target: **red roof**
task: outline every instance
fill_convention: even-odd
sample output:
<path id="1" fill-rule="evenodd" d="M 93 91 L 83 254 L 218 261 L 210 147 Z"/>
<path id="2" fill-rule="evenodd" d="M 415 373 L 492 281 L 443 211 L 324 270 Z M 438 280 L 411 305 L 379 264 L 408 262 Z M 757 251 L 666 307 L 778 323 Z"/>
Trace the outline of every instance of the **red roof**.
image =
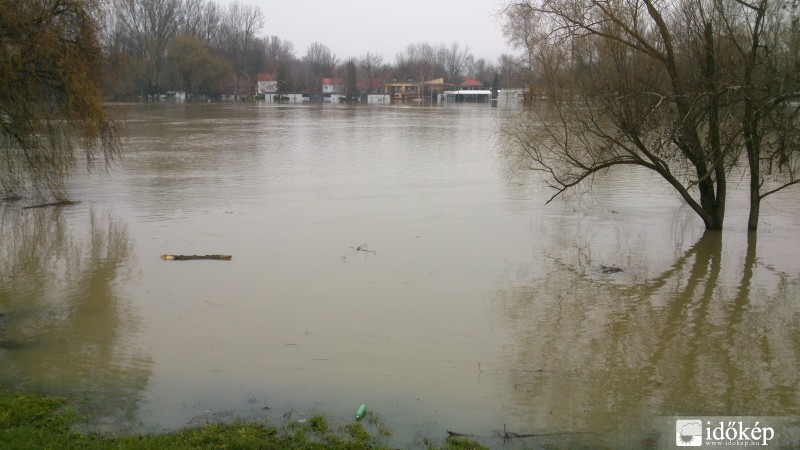
<path id="1" fill-rule="evenodd" d="M 466 87 L 483 87 L 483 83 L 472 78 L 464 78 L 459 85 L 459 86 Z"/>
<path id="2" fill-rule="evenodd" d="M 260 81 L 276 81 L 276 75 L 274 74 L 269 74 L 261 73 L 257 75 L 257 80 Z"/>

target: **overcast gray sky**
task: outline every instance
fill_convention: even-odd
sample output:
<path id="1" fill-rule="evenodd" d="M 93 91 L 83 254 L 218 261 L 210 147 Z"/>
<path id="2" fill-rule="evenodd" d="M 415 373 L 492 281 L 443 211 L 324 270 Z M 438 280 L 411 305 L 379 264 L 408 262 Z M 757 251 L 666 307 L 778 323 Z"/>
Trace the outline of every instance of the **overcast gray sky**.
<path id="1" fill-rule="evenodd" d="M 502 4 L 502 0 L 401 0 L 397 1 L 373 0 L 237 0 L 243 4 L 258 6 L 267 18 L 262 34 L 279 37 L 291 41 L 295 47 L 297 57 L 302 57 L 311 42 L 319 42 L 327 45 L 334 54 L 341 59 L 360 56 L 368 52 L 382 55 L 385 63 L 394 63 L 396 54 L 403 51 L 409 43 L 426 42 L 435 45 L 443 43 L 448 46 L 456 40 L 462 47 L 467 45 L 476 59 L 481 58 L 494 63 L 502 53 L 512 53 L 504 41 L 496 15 Z"/>

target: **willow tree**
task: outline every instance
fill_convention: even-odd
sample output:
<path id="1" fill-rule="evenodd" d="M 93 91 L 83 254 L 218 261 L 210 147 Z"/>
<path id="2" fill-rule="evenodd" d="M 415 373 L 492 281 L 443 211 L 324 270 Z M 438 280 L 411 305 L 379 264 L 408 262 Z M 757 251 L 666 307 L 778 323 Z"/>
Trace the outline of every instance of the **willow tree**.
<path id="1" fill-rule="evenodd" d="M 0 183 L 6 196 L 23 194 L 28 191 L 38 194 L 50 193 L 57 198 L 64 199 L 63 182 L 76 166 L 79 156 L 83 156 L 90 164 L 100 156 L 108 164 L 119 154 L 120 146 L 116 127 L 101 99 L 99 78 L 102 53 L 98 40 L 97 15 L 100 10 L 97 2 L 90 0 L 33 0 L 21 2 L 14 0 L 0 0 Z"/>
<path id="2" fill-rule="evenodd" d="M 766 176 L 781 172 L 768 191 L 757 193 L 750 207 L 756 209 L 761 198 L 798 182 L 797 108 L 791 101 L 798 98 L 796 73 L 783 57 L 791 34 L 785 29 L 791 17 L 773 0 L 761 0 L 757 6 L 742 0 L 529 0 L 508 4 L 505 9 L 505 34 L 511 43 L 521 48 L 537 92 L 547 98 L 546 106 L 513 118 L 501 127 L 502 146 L 512 167 L 540 171 L 557 195 L 587 183 L 613 166 L 632 165 L 655 171 L 671 185 L 704 222 L 706 229 L 723 229 L 729 173 L 740 164 L 742 153 L 747 150 L 753 187 L 762 186 Z M 749 224 L 754 230 L 758 220 Z M 757 164 L 766 160 L 766 167 Z"/>

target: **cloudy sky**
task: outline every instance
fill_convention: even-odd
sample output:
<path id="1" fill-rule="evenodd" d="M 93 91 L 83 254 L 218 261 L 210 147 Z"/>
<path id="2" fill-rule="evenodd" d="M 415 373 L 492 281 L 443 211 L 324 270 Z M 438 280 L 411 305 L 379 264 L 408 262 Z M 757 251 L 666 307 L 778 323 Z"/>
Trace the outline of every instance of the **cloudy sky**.
<path id="1" fill-rule="evenodd" d="M 512 53 L 504 41 L 496 13 L 504 0 L 401 0 L 397 1 L 369 0 L 238 0 L 243 4 L 258 6 L 266 16 L 266 23 L 262 34 L 279 37 L 290 41 L 294 44 L 297 57 L 302 57 L 311 42 L 319 42 L 328 46 L 335 55 L 341 59 L 360 56 L 368 52 L 382 55 L 385 63 L 394 63 L 396 54 L 402 52 L 409 43 L 426 42 L 437 45 L 443 43 L 449 46 L 454 40 L 462 46 L 467 45 L 476 59 L 483 58 L 494 63 L 502 53 Z"/>

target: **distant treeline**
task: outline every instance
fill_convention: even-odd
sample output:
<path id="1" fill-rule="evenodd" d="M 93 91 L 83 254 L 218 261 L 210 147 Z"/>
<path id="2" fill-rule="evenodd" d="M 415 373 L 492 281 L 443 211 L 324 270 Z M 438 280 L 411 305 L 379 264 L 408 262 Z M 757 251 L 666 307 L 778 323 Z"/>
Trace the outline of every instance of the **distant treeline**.
<path id="1" fill-rule="evenodd" d="M 144 99 L 171 91 L 185 91 L 189 99 L 252 95 L 256 89 L 257 74 L 264 73 L 276 75 L 282 92 L 319 92 L 322 78 L 355 78 L 356 89 L 361 92 L 375 92 L 381 90 L 385 81 L 413 79 L 419 81 L 441 78 L 457 83 L 462 76 L 473 77 L 488 86 L 492 84 L 502 86 L 517 85 L 519 76 L 512 57 L 503 54 L 495 63 L 473 58 L 468 47 L 455 42 L 448 46 L 444 44 L 413 43 L 395 57 L 395 63 L 385 63 L 383 56 L 365 50 L 360 57 L 341 60 L 323 43 L 313 42 L 300 57 L 291 41 L 275 36 L 265 35 L 265 17 L 260 8 L 236 2 L 227 5 L 205 0 L 105 0 L 103 7 L 103 39 L 107 54 L 105 60 L 105 93 L 111 99 L 121 100 Z"/>

